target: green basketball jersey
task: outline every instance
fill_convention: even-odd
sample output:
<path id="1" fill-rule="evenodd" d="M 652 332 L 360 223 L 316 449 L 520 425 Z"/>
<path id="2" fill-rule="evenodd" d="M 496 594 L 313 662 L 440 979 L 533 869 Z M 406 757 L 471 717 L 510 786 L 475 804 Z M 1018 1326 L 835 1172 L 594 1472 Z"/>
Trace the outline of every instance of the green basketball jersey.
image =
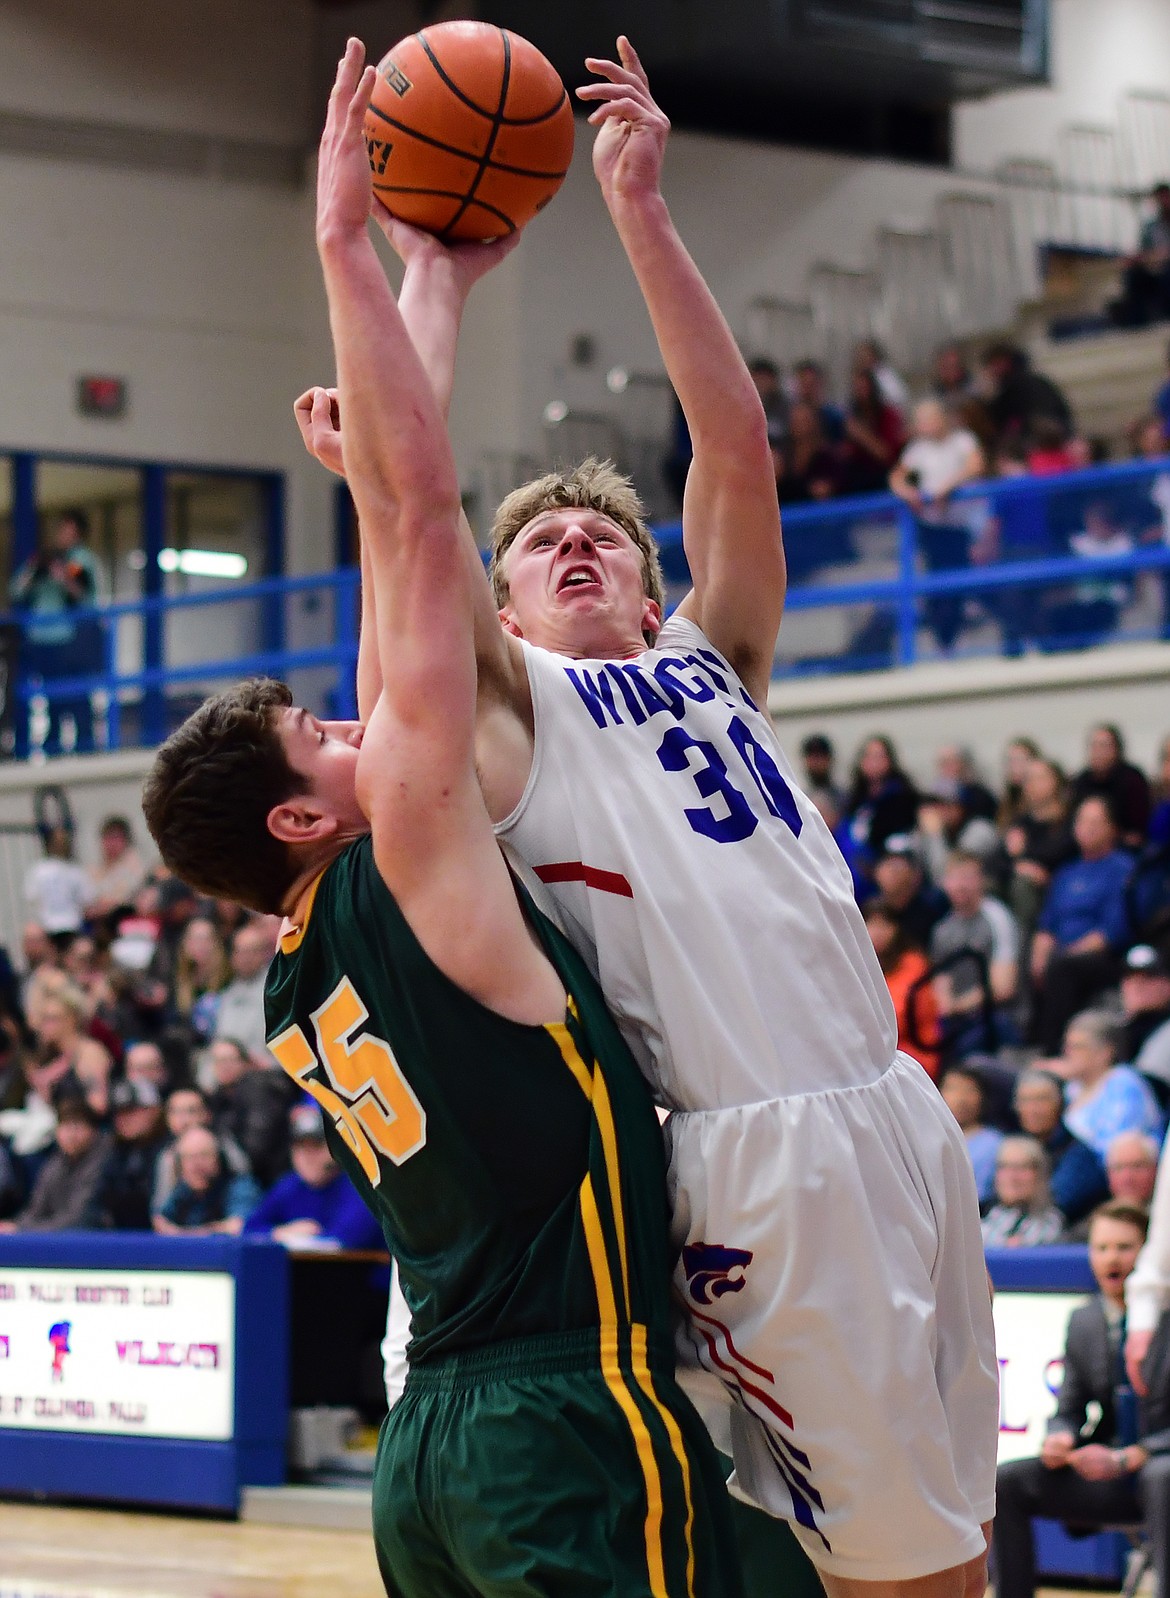
<path id="1" fill-rule="evenodd" d="M 669 1347 L 669 1241 L 663 1146 L 650 1095 L 583 961 L 550 923 L 527 903 L 527 913 L 567 992 L 564 1021 L 546 1026 L 522 1026 L 491 1012 L 448 980 L 423 951 L 376 868 L 371 837 L 349 846 L 319 878 L 302 926 L 283 938 L 265 988 L 268 1044 L 285 1070 L 322 1105 L 332 1148 L 383 1227 L 412 1315 L 411 1365 L 501 1340 L 600 1328 L 602 1356 L 621 1345 L 623 1366 L 631 1351 Z"/>

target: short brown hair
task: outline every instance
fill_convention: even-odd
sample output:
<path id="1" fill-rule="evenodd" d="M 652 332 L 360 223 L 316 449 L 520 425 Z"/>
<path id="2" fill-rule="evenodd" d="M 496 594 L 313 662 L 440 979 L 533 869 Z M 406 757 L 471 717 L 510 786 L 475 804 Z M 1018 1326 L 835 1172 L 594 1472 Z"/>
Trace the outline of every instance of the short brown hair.
<path id="1" fill-rule="evenodd" d="M 1131 1225 L 1139 1231 L 1144 1242 L 1148 1234 L 1149 1216 L 1146 1210 L 1129 1202 L 1118 1200 L 1109 1200 L 1093 1210 L 1089 1218 L 1090 1226 L 1098 1219 L 1115 1221 Z"/>
<path id="2" fill-rule="evenodd" d="M 235 901 L 265 913 L 277 913 L 297 869 L 287 846 L 268 831 L 267 818 L 272 806 L 308 789 L 307 780 L 290 766 L 278 730 L 280 712 L 292 704 L 292 695 L 285 683 L 256 677 L 208 699 L 160 747 L 143 786 L 142 805 L 148 828 L 168 868 L 198 892 Z"/>
<path id="3" fill-rule="evenodd" d="M 611 461 L 589 457 L 570 471 L 549 473 L 512 491 L 497 509 L 490 535 L 491 558 L 489 574 L 498 607 L 508 602 L 509 590 L 503 567 L 506 554 L 520 531 L 539 514 L 564 509 L 588 509 L 608 517 L 628 534 L 641 554 L 644 593 L 660 606 L 664 604 L 664 587 L 657 545 L 646 523 L 644 506 L 630 479 L 619 472 Z"/>

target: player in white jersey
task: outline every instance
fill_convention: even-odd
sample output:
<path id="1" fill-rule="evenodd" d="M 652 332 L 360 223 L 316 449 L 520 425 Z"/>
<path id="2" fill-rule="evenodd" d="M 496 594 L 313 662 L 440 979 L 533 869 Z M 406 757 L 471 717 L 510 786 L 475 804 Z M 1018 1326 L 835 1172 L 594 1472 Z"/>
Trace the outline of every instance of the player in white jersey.
<path id="1" fill-rule="evenodd" d="M 833 1597 L 914 1590 L 914 1598 L 973 1598 L 984 1589 L 985 1528 L 992 1515 L 998 1416 L 995 1358 L 974 1187 L 961 1135 L 920 1067 L 896 1053 L 893 1010 L 838 854 L 816 810 L 796 791 L 763 706 L 784 595 L 784 560 L 763 408 L 729 331 L 672 225 L 658 186 L 667 130 L 633 50 L 621 40 L 619 62 L 589 62 L 603 80 L 580 92 L 598 103 L 594 170 L 643 293 L 696 450 L 684 501 L 684 542 L 696 587 L 664 629 L 654 549 L 627 484 L 596 466 L 510 495 L 497 519 L 497 614 L 485 584 L 475 617 L 480 689 L 477 765 L 500 835 L 558 898 L 569 932 L 595 964 L 608 1000 L 672 1114 L 670 1125 L 680 1292 L 690 1312 L 688 1347 L 693 1364 L 736 1402 L 707 1408 L 717 1439 L 731 1446 L 743 1491 L 793 1524 Z M 441 387 L 463 298 L 456 285 L 415 335 Z M 335 447 L 328 395 L 320 390 L 299 402 L 309 446 L 324 460 Z M 412 254 L 441 247 L 391 227 L 397 245 Z"/>

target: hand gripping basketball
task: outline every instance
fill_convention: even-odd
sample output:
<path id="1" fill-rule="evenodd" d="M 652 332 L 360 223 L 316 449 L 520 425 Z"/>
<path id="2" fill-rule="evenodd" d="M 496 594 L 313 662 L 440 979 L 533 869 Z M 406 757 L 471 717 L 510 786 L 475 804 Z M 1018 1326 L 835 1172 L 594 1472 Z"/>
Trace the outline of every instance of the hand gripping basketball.
<path id="1" fill-rule="evenodd" d="M 362 125 L 376 76 L 373 67 L 364 67 L 365 53 L 361 41 L 350 37 L 338 66 L 319 147 L 317 183 L 317 240 L 365 230 L 371 203 L 371 177 Z"/>
<path id="2" fill-rule="evenodd" d="M 576 90 L 579 100 L 600 102 L 587 120 L 600 129 L 593 150 L 594 172 L 607 199 L 634 198 L 657 194 L 670 123 L 652 97 L 646 73 L 629 39 L 622 35 L 617 42 L 619 62 L 589 57 L 585 63 L 588 69 L 607 81 L 585 84 Z"/>

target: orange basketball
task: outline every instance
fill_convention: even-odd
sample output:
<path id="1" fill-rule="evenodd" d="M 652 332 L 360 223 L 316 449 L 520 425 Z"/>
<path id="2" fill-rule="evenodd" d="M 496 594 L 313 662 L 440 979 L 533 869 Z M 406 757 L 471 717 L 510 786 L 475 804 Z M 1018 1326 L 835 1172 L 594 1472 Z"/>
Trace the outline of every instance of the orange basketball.
<path id="1" fill-rule="evenodd" d="M 502 236 L 522 228 L 554 195 L 568 171 L 574 140 L 572 108 L 563 83 L 550 63 L 529 41 L 501 27 L 473 20 L 435 24 L 401 41 L 381 61 L 365 125 L 375 193 L 394 215 L 449 240 L 480 240 Z"/>

